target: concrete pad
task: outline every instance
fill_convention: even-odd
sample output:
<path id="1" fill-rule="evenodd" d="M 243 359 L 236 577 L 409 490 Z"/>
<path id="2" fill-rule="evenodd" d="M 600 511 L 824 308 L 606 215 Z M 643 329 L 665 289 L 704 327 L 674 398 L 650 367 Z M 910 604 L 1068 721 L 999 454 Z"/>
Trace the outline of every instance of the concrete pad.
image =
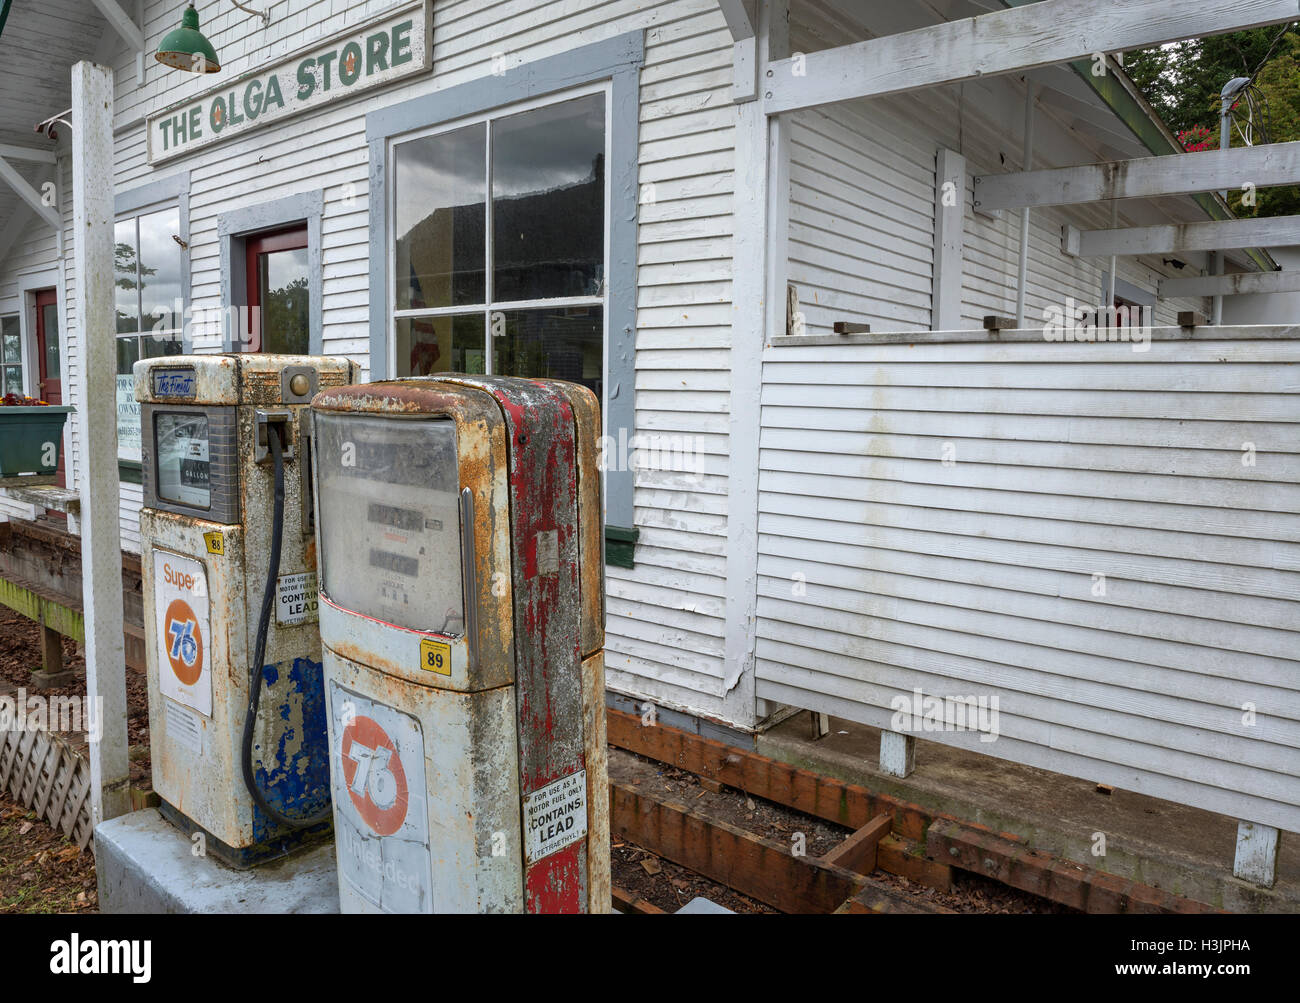
<path id="1" fill-rule="evenodd" d="M 1108 795 L 1097 793 L 1096 784 L 917 738 L 914 773 L 903 779 L 886 775 L 879 769 L 880 730 L 832 717 L 830 735 L 811 741 L 808 716 L 800 713 L 757 737 L 757 751 L 762 755 L 862 786 L 940 812 L 1023 837 L 1032 848 L 1235 912 L 1300 912 L 1300 835 L 1281 833 L 1274 886 L 1268 890 L 1232 875 L 1238 828 L 1238 819 L 1118 789 Z M 1097 832 L 1105 834 L 1105 856 L 1093 856 Z"/>
<path id="2" fill-rule="evenodd" d="M 101 913 L 195 914 L 254 913 L 339 913 L 337 873 L 333 841 L 313 844 L 284 858 L 246 870 L 231 869 L 212 856 L 194 857 L 191 840 L 164 819 L 156 809 L 148 808 L 100 824 L 93 832 Z"/>

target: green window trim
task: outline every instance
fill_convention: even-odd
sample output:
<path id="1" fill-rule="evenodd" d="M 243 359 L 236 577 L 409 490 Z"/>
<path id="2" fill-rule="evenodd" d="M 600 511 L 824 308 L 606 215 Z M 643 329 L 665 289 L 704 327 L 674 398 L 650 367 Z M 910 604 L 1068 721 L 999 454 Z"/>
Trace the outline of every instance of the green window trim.
<path id="1" fill-rule="evenodd" d="M 138 461 L 119 459 L 119 479 L 121 483 L 142 484 L 142 463 Z"/>
<path id="2" fill-rule="evenodd" d="M 607 565 L 630 569 L 634 569 L 634 549 L 640 533 L 637 528 L 626 528 L 608 525 L 605 529 L 606 550 L 605 559 Z"/>

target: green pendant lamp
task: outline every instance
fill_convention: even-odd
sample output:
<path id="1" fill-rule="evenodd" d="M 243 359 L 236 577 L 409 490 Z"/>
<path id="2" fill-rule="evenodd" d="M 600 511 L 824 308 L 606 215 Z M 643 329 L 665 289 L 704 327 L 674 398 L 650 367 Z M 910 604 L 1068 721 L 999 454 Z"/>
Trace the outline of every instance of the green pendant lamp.
<path id="1" fill-rule="evenodd" d="M 193 72 L 214 73 L 219 71 L 221 67 L 214 48 L 200 31 L 197 12 L 192 2 L 183 13 L 181 26 L 167 34 L 161 42 L 155 54 L 157 61 L 171 67 Z"/>

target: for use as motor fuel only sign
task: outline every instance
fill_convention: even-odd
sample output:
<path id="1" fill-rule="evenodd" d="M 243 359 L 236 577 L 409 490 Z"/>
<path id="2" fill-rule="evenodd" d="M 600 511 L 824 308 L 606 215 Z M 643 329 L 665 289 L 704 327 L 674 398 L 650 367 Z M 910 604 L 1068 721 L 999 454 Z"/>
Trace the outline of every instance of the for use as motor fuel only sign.
<path id="1" fill-rule="evenodd" d="M 587 788 L 585 768 L 553 782 L 523 796 L 525 853 L 528 862 L 537 861 L 585 837 L 587 830 Z"/>

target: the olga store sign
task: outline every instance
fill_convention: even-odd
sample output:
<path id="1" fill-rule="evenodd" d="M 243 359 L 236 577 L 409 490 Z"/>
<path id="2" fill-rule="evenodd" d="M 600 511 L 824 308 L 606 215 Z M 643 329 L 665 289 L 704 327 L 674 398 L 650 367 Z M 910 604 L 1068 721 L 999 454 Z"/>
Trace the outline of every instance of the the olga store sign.
<path id="1" fill-rule="evenodd" d="M 350 30 L 300 51 L 269 69 L 254 70 L 192 99 L 170 107 L 148 118 L 148 162 L 163 161 L 363 91 L 429 69 L 431 57 L 430 24 L 426 2 L 406 5 L 363 28 Z"/>

